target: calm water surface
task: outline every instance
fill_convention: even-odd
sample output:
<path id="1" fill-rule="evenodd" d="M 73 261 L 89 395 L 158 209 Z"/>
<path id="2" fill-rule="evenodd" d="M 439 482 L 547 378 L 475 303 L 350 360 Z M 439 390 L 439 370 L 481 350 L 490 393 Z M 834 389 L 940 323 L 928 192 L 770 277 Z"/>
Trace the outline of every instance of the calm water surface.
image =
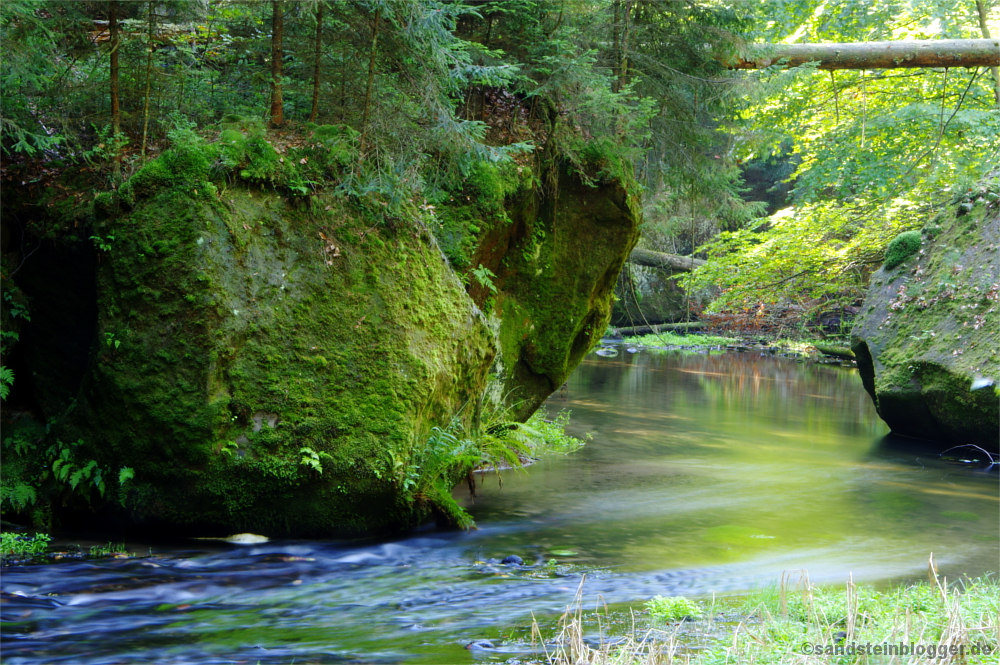
<path id="1" fill-rule="evenodd" d="M 572 377 L 566 390 L 549 400 L 548 411 L 573 410 L 572 433 L 594 435 L 591 443 L 572 455 L 545 458 L 526 472 L 484 476 L 475 500 L 458 492 L 481 526 L 478 532 L 455 534 L 426 529 L 389 542 L 282 541 L 249 547 L 193 541 L 170 547 L 153 545 L 153 557 L 6 569 L 2 577 L 4 663 L 463 663 L 516 656 L 524 648 L 512 645 L 488 652 L 464 649 L 472 640 L 523 636 L 531 615 L 557 614 L 571 600 L 585 571 L 587 600 L 640 604 L 653 595 L 735 594 L 776 580 L 784 570 L 807 569 L 813 582 L 841 583 L 848 578 L 881 583 L 923 578 L 930 551 L 949 579 L 998 570 L 1000 527 L 997 475 L 941 461 L 930 451 L 888 437 L 854 371 L 749 354 L 623 353 L 615 358 L 590 355 Z M 507 554 L 520 554 L 528 565 L 521 570 L 495 564 Z"/>

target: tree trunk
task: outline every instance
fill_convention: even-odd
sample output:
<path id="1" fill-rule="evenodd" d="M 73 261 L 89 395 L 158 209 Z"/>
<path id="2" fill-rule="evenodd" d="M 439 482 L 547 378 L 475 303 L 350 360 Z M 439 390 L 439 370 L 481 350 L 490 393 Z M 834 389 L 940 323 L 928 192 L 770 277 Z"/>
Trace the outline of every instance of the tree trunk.
<path id="1" fill-rule="evenodd" d="M 147 1 L 147 16 L 148 24 L 147 47 L 146 79 L 145 84 L 143 117 L 143 128 L 141 152 L 143 160 L 145 160 L 147 144 L 151 87 L 154 30 L 154 4 L 153 0 Z"/>
<path id="2" fill-rule="evenodd" d="M 976 4 L 981 32 L 984 38 L 989 39 L 991 36 L 986 21 L 986 8 L 983 0 L 976 0 Z M 991 68 L 994 79 L 994 91 L 995 97 L 998 107 L 1000 107 L 1000 66 L 994 64 Z"/>
<path id="3" fill-rule="evenodd" d="M 621 0 L 613 0 L 612 5 L 613 10 L 612 29 L 612 48 L 613 60 L 612 73 L 613 77 L 612 82 L 612 91 L 617 93 L 619 88 L 620 66 L 622 56 L 620 27 Z"/>
<path id="4" fill-rule="evenodd" d="M 379 26 L 381 11 L 381 5 L 375 11 L 373 23 L 371 48 L 367 82 L 361 126 L 362 126 L 362 134 L 361 141 L 363 154 L 365 144 L 371 99 L 374 82 L 378 37 Z"/>
<path id="5" fill-rule="evenodd" d="M 312 107 L 309 119 L 310 122 L 315 122 L 318 114 L 319 99 L 320 91 L 320 82 L 322 47 L 323 19 L 323 3 L 321 0 L 317 5 L 315 16 L 317 25 L 316 27 L 315 44 L 313 86 Z"/>
<path id="6" fill-rule="evenodd" d="M 617 88 L 619 92 L 627 86 L 628 80 L 628 51 L 629 31 L 632 6 L 631 0 L 625 0 L 622 13 L 623 22 L 621 34 L 621 42 L 619 68 L 618 86 Z"/>
<path id="7" fill-rule="evenodd" d="M 726 64 L 733 69 L 753 69 L 767 67 L 783 59 L 787 59 L 783 66 L 793 67 L 811 62 L 819 62 L 818 69 L 884 69 L 930 67 L 992 67 L 1000 65 L 1000 39 L 954 39 L 947 40 L 847 43 L 786 44 L 758 45 L 761 54 L 747 59 L 742 59 Z"/>
<path id="8" fill-rule="evenodd" d="M 116 140 L 121 131 L 120 103 L 119 68 L 119 58 L 120 36 L 118 21 L 118 0 L 109 0 L 109 28 L 110 56 L 110 91 L 111 113 L 113 130 Z"/>
<path id="9" fill-rule="evenodd" d="M 706 263 L 706 261 L 691 257 L 676 255 L 641 249 L 633 249 L 628 261 L 633 264 L 664 269 L 672 271 L 690 271 Z"/>
<path id="10" fill-rule="evenodd" d="M 270 124 L 274 129 L 284 126 L 283 109 L 283 95 L 282 84 L 283 62 L 283 0 L 272 0 L 272 87 L 270 109 Z"/>
<path id="11" fill-rule="evenodd" d="M 615 332 L 622 336 L 639 336 L 649 334 L 656 334 L 668 331 L 678 331 L 687 332 L 700 330 L 707 327 L 709 324 L 701 322 L 683 322 L 679 323 L 673 323 L 624 327 L 616 327 Z"/>

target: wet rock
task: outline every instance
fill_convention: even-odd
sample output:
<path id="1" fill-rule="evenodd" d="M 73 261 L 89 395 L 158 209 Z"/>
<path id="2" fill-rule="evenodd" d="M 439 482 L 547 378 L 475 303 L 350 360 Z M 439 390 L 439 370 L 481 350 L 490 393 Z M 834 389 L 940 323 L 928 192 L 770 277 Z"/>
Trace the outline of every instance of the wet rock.
<path id="1" fill-rule="evenodd" d="M 516 555 L 509 555 L 501 560 L 501 564 L 508 565 L 516 565 L 518 566 L 523 565 L 523 559 Z"/>

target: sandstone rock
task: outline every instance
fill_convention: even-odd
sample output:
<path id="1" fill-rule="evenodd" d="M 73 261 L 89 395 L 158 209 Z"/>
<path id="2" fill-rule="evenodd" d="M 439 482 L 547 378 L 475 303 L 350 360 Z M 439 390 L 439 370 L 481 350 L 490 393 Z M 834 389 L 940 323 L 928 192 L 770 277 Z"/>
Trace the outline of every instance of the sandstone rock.
<path id="1" fill-rule="evenodd" d="M 995 178 L 951 203 L 923 228 L 920 248 L 893 268 L 884 268 L 874 273 L 867 296 L 852 333 L 852 345 L 866 390 L 871 394 L 881 418 L 898 434 L 941 441 L 943 446 L 974 444 L 995 452 L 1000 446 L 1000 402 L 996 386 L 1000 385 L 1000 316 L 997 311 L 1000 286 L 1000 183 Z"/>

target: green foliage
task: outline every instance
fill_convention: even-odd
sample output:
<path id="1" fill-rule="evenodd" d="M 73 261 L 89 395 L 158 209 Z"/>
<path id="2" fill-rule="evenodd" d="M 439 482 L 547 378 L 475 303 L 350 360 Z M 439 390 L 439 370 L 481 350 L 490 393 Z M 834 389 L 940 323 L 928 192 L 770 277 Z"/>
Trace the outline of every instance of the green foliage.
<path id="1" fill-rule="evenodd" d="M 14 379 L 14 374 L 12 370 L 4 366 L 0 366 L 0 399 L 5 399 L 9 396 L 10 390 L 13 385 Z"/>
<path id="2" fill-rule="evenodd" d="M 487 268 L 485 268 L 481 263 L 478 268 L 475 268 L 470 271 L 480 285 L 488 289 L 491 293 L 496 294 L 497 292 L 497 288 L 493 280 L 497 277 L 495 274 Z"/>
<path id="3" fill-rule="evenodd" d="M 0 307 L 0 355 L 5 357 L 20 339 L 20 328 L 23 322 L 31 321 L 27 296 L 5 275 L 0 288 L 2 295 L 2 307 Z M 0 399 L 6 400 L 13 385 L 15 377 L 12 369 L 5 366 L 0 366 Z M 3 265 L 3 272 L 8 273 L 7 266 Z"/>
<path id="4" fill-rule="evenodd" d="M 106 558 L 118 554 L 124 553 L 127 551 L 124 543 L 117 543 L 109 542 L 104 545 L 97 545 L 89 547 L 89 556 L 92 558 Z"/>
<path id="5" fill-rule="evenodd" d="M 119 472 L 119 484 L 123 486 L 130 480 L 134 478 L 134 470 L 129 467 L 122 467 Z"/>
<path id="6" fill-rule="evenodd" d="M 818 306 L 858 305 L 867 287 L 869 277 L 883 260 L 882 248 L 900 233 L 914 230 L 953 193 L 964 191 L 1000 158 L 1000 114 L 996 110 L 991 76 L 970 69 L 922 69 L 821 72 L 810 66 L 787 69 L 775 66 L 745 74 L 751 105 L 740 114 L 747 122 L 732 120 L 735 156 L 746 162 L 791 156 L 799 165 L 787 180 L 792 184 L 790 207 L 740 229 L 732 229 L 702 246 L 712 262 L 693 275 L 688 288 L 722 287 L 722 295 L 709 309 L 713 312 L 732 312 L 779 303 L 799 307 L 806 314 Z M 799 41 L 832 42 L 980 37 L 975 11 L 956 12 L 953 4 L 936 0 L 909 0 L 899 3 L 839 2 L 834 13 L 815 0 L 792 3 L 765 3 L 760 6 L 755 38 L 764 42 Z"/>
<path id="7" fill-rule="evenodd" d="M 918 231 L 908 231 L 900 234 L 893 239 L 886 248 L 884 268 L 890 270 L 898 266 L 919 250 L 922 242 L 922 234 Z"/>
<path id="8" fill-rule="evenodd" d="M 37 503 L 38 497 L 36 488 L 23 481 L 15 480 L 13 484 L 4 483 L 0 488 L 0 505 L 7 505 L 16 512 L 23 512 Z"/>
<path id="9" fill-rule="evenodd" d="M 426 503 L 441 513 L 455 527 L 467 529 L 473 525 L 471 516 L 458 505 L 451 496 L 451 488 L 455 478 L 465 474 L 481 460 L 480 451 L 475 442 L 469 439 L 459 439 L 453 432 L 434 427 L 424 444 L 417 447 L 405 468 L 401 480 L 401 488 L 406 495 L 419 502 Z M 458 421 L 453 420 L 448 430 L 456 430 L 460 428 Z"/>
<path id="10" fill-rule="evenodd" d="M 115 236 L 113 234 L 103 237 L 95 235 L 89 237 L 99 249 L 104 252 L 110 252 L 113 246 Z"/>
<path id="11" fill-rule="evenodd" d="M 325 452 L 317 452 L 308 447 L 302 447 L 300 450 L 301 457 L 300 464 L 309 468 L 320 474 L 323 473 L 321 458 L 333 460 L 332 456 Z"/>
<path id="12" fill-rule="evenodd" d="M 121 345 L 121 340 L 116 339 L 116 334 L 111 332 L 104 333 L 105 337 L 105 345 L 111 350 L 117 350 Z"/>
<path id="13" fill-rule="evenodd" d="M 79 440 L 74 444 L 65 444 L 58 442 L 50 448 L 50 453 L 57 453 L 51 467 L 53 477 L 58 481 L 67 483 L 71 489 L 89 501 L 91 488 L 95 489 L 103 499 L 106 489 L 104 478 L 104 471 L 98 464 L 97 460 L 90 460 L 84 464 L 76 462 L 73 455 L 73 449 L 82 445 L 83 441 Z"/>
<path id="14" fill-rule="evenodd" d="M 0 556 L 5 559 L 10 558 L 20 559 L 34 557 L 45 553 L 51 540 L 50 535 L 39 533 L 33 536 L 19 535 L 15 533 L 5 531 L 0 534 Z"/>
<path id="15" fill-rule="evenodd" d="M 738 311 L 742 309 L 785 302 L 804 306 L 806 311 L 817 302 L 824 307 L 835 303 L 852 305 L 864 297 L 870 273 L 882 257 L 881 249 L 897 234 L 919 224 L 918 205 L 901 198 L 884 208 L 884 223 L 867 224 L 873 203 L 868 199 L 859 199 L 852 203 L 825 201 L 782 210 L 755 226 L 738 231 L 722 233 L 703 247 L 711 261 L 689 275 L 685 281 L 687 289 L 720 287 L 722 291 L 709 307 L 708 312 Z"/>
<path id="16" fill-rule="evenodd" d="M 501 471 L 505 469 L 520 469 L 536 455 L 547 453 L 567 454 L 580 448 L 585 442 L 564 433 L 570 417 L 569 411 L 562 411 L 554 420 L 548 421 L 544 410 L 537 411 L 525 424 L 506 420 L 507 408 L 494 411 L 476 432 L 469 433 L 458 418 L 453 419 L 447 429 L 433 428 L 425 444 L 417 448 L 404 469 L 399 465 L 402 490 L 416 500 L 429 503 L 444 515 L 452 526 L 466 529 L 473 525 L 472 518 L 451 499 L 451 488 L 457 480 L 477 468 Z"/>
<path id="17" fill-rule="evenodd" d="M 541 408 L 528 419 L 526 426 L 534 435 L 531 440 L 530 447 L 531 455 L 558 454 L 568 454 L 577 450 L 587 443 L 593 436 L 589 433 L 582 439 L 565 433 L 572 413 L 568 410 L 562 410 L 554 418 L 549 419 L 546 409 Z"/>
<path id="18" fill-rule="evenodd" d="M 645 603 L 645 608 L 656 621 L 671 622 L 679 621 L 689 617 L 696 618 L 701 615 L 701 611 L 697 604 L 683 596 L 665 597 L 657 595 Z"/>

